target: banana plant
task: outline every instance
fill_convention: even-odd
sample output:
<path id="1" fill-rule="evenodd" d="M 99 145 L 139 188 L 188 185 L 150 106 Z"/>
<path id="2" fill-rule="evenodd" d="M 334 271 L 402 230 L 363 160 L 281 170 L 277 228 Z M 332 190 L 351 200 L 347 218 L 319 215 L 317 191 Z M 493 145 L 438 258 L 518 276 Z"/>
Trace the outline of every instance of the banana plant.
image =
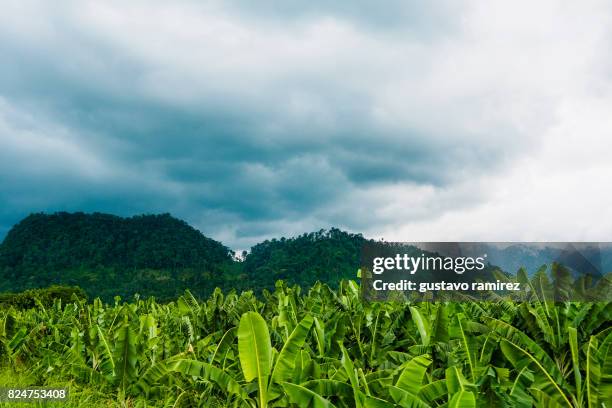
<path id="1" fill-rule="evenodd" d="M 265 407 L 335 407 L 339 408 L 456 407 L 490 406 L 603 408 L 612 406 L 612 302 L 577 302 L 564 299 L 570 285 L 566 271 L 556 265 L 529 276 L 524 270 L 515 277 L 503 275 L 499 278 L 522 282 L 529 289 L 511 300 L 492 297 L 488 302 L 370 302 L 362 300 L 356 282 L 343 281 L 336 289 L 319 282 L 308 290 L 278 282 L 274 291 L 258 294 L 214 291 L 207 299 L 199 299 L 195 293 L 186 292 L 174 302 L 164 303 L 138 298 L 106 304 L 99 300 L 60 302 L 23 309 L 0 307 L 0 381 L 24 385 L 44 385 L 71 384 L 71 403 L 95 405 L 258 408 Z M 596 291 L 603 294 L 611 281 L 602 279 L 596 283 L 583 280 L 570 284 L 586 297 Z"/>
<path id="2" fill-rule="evenodd" d="M 258 398 L 258 406 L 262 408 L 267 407 L 270 400 L 281 395 L 276 385 L 283 385 L 291 376 L 294 368 L 297 355 L 304 343 L 313 323 L 313 318 L 307 314 L 294 329 L 274 361 L 269 332 L 265 321 L 261 315 L 256 312 L 247 312 L 242 316 L 238 330 L 238 351 L 243 375 L 246 382 L 257 380 Z M 294 393 L 298 391 L 292 389 Z"/>

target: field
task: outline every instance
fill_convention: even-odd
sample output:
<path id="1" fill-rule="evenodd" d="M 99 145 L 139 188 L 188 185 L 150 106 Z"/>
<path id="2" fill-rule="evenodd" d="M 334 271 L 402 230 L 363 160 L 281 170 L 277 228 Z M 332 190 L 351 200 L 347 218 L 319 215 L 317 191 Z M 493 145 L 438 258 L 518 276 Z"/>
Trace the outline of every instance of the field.
<path id="1" fill-rule="evenodd" d="M 105 304 L 97 299 L 90 303 L 80 300 L 19 310 L 12 307 L 0 309 L 0 383 L 7 385 L 62 385 L 70 388 L 69 403 L 55 402 L 50 406 L 281 407 L 470 407 L 493 406 L 524 407 L 612 407 L 612 303 L 550 302 L 535 284 L 530 301 L 401 303 L 363 302 L 356 282 L 344 280 L 336 291 L 319 282 L 307 290 L 277 282 L 276 290 L 257 297 L 251 292 L 223 294 L 220 290 L 204 301 L 199 301 L 188 292 L 172 303 L 159 303 L 151 298 Z"/>

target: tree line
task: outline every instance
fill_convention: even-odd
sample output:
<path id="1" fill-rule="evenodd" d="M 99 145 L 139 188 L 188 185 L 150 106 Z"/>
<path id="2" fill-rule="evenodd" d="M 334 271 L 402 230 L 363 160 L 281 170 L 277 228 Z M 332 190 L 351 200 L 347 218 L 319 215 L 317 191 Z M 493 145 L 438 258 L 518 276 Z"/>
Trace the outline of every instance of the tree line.
<path id="1" fill-rule="evenodd" d="M 267 240 L 252 247 L 250 252 L 241 260 L 225 245 L 207 237 L 187 223 L 168 214 L 142 215 L 126 218 L 100 213 L 91 214 L 59 212 L 52 214 L 39 213 L 28 216 L 11 229 L 0 247 L 0 292 L 16 292 L 53 285 L 79 286 L 89 293 L 110 302 L 115 295 L 130 297 L 137 293 L 144 297 L 153 296 L 162 301 L 175 298 L 188 288 L 201 297 L 209 296 L 215 288 L 260 291 L 273 289 L 275 280 L 283 279 L 291 284 L 310 286 L 318 280 L 327 282 L 334 288 L 340 280 L 354 277 L 359 261 L 359 251 L 365 239 L 359 234 L 353 234 L 334 228 L 301 235 L 297 237 Z"/>

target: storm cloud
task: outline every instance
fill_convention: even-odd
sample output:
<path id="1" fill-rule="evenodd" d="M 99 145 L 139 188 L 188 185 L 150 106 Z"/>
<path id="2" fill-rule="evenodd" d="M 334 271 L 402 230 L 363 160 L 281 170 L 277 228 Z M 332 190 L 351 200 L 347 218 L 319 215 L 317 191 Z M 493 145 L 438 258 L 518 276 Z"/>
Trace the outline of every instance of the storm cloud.
<path id="1" fill-rule="evenodd" d="M 610 6 L 603 1 L 571 5 L 555 1 L 506 5 L 458 2 L 358 2 L 335 7 L 322 2 L 113 2 L 53 2 L 8 1 L 0 15 L 0 233 L 30 212 L 63 210 L 101 211 L 124 215 L 170 212 L 234 248 L 246 248 L 262 238 L 294 234 L 331 226 L 397 239 L 549 239 L 571 229 L 567 239 L 604 239 L 612 224 L 582 219 L 583 211 L 601 212 L 611 195 L 588 187 L 577 174 L 610 182 L 609 145 L 604 136 L 612 127 L 604 112 L 612 106 L 610 75 Z M 604 194 L 577 206 L 561 199 L 563 179 L 576 194 Z M 527 211 L 554 220 L 519 223 Z"/>

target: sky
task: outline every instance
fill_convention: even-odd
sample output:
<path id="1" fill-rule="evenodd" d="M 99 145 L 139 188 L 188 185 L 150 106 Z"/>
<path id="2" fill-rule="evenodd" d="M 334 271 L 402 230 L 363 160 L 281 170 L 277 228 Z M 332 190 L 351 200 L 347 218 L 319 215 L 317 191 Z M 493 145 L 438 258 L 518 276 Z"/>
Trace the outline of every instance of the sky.
<path id="1" fill-rule="evenodd" d="M 15 223 L 32 212 L 97 211 L 126 216 L 145 213 L 171 213 L 232 248 L 245 249 L 264 239 L 298 234 L 334 226 L 374 238 L 405 241 L 612 241 L 612 3 L 608 1 L 389 1 L 384 3 L 361 0 L 334 5 L 321 1 L 123 1 L 94 2 L 3 1 L 0 17 L 0 240 Z"/>

